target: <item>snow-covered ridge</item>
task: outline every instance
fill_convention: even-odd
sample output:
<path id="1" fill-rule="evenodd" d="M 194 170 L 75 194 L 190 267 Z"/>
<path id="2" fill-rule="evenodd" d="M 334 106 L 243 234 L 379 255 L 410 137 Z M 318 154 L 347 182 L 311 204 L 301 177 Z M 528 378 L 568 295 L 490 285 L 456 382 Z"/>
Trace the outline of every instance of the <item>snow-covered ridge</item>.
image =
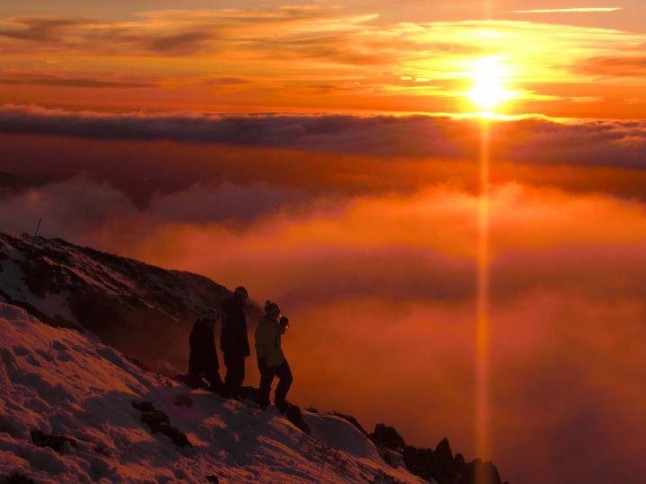
<path id="1" fill-rule="evenodd" d="M 264 411 L 235 400 L 226 400 L 206 392 L 194 390 L 187 394 L 192 406 L 176 406 L 177 395 L 188 393 L 187 388 L 159 376 L 143 372 L 117 351 L 101 343 L 95 338 L 73 330 L 45 325 L 21 308 L 0 302 L 0 360 L 0 383 L 4 392 L 0 404 L 0 475 L 22 474 L 40 482 L 142 481 L 149 482 L 207 482 L 207 478 L 230 482 L 421 482 L 403 468 L 391 468 L 380 457 L 374 444 L 350 423 L 332 415 L 305 412 L 305 418 L 312 430 L 312 436 L 302 433 L 274 409 Z M 140 412 L 131 405 L 133 401 L 146 400 L 168 415 L 172 424 L 186 434 L 192 446 L 180 448 L 164 435 L 154 434 L 141 420 Z M 36 446 L 30 433 L 35 430 L 69 438 L 59 450 Z"/>
<path id="2" fill-rule="evenodd" d="M 16 472 L 35 477 L 38 482 L 141 481 L 212 481 L 313 482 L 406 482 L 418 480 L 409 471 L 433 482 L 459 484 L 482 482 L 477 475 L 488 475 L 490 484 L 502 484 L 494 464 L 477 460 L 466 462 L 461 454 L 453 454 L 446 438 L 432 450 L 410 447 L 394 429 L 380 424 L 370 436 L 353 417 L 308 411 L 303 416 L 312 433 L 307 436 L 273 410 L 262 412 L 249 402 L 227 401 L 206 392 L 189 391 L 178 383 L 133 364 L 132 355 L 158 371 L 171 368 L 154 364 L 165 360 L 184 370 L 187 359 L 187 336 L 197 315 L 220 303 L 230 292 L 207 278 L 189 273 L 166 270 L 62 241 L 0 232 L 0 386 L 0 484 L 4 475 Z M 164 420 L 163 434 L 154 434 L 141 420 Z M 192 407 L 175 406 L 177 395 L 189 396 Z M 133 401 L 155 407 L 149 414 L 132 406 Z M 41 444 L 51 438 L 61 454 Z"/>
<path id="3" fill-rule="evenodd" d="M 227 289 L 202 276 L 184 272 L 166 270 L 129 259 L 73 245 L 64 240 L 0 233 L 0 299 L 23 307 L 43 321 L 57 326 L 86 328 L 98 335 L 104 342 L 140 359 L 150 366 L 159 368 L 158 362 L 162 359 L 182 368 L 186 360 L 186 347 L 172 343 L 185 340 L 196 315 L 203 313 L 207 308 L 218 305 L 228 294 Z M 153 338 L 157 341 L 157 345 L 145 344 Z"/>

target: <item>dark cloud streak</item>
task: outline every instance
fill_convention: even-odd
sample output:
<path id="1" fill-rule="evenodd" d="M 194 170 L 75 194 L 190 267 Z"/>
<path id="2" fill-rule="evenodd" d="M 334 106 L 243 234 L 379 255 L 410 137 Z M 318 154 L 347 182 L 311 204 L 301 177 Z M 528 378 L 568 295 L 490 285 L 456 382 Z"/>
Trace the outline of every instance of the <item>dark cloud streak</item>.
<path id="1" fill-rule="evenodd" d="M 0 75 L 0 84 L 11 85 L 34 85 L 64 87 L 95 88 L 129 89 L 134 88 L 146 88 L 155 87 L 156 83 L 144 81 L 135 81 L 131 80 L 102 78 L 83 76 L 61 76 L 30 73 L 6 73 Z"/>
<path id="2" fill-rule="evenodd" d="M 310 152 L 417 158 L 469 159 L 477 155 L 479 126 L 476 120 L 421 115 L 404 117 L 384 116 L 320 115 L 225 115 L 172 113 L 166 114 L 125 113 L 121 114 L 51 111 L 35 108 L 6 106 L 0 110 L 0 133 L 53 135 L 97 139 L 120 140 L 164 140 L 184 142 L 213 143 L 239 146 L 296 149 Z M 497 159 L 525 163 L 567 164 L 618 167 L 646 168 L 646 123 L 642 121 L 584 121 L 563 123 L 537 117 L 493 122 L 494 152 Z"/>

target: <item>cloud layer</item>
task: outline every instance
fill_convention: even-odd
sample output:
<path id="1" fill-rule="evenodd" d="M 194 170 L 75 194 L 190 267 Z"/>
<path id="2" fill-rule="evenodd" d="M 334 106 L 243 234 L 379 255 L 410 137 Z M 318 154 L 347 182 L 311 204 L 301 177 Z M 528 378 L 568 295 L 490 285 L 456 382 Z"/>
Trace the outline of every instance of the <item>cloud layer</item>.
<path id="1" fill-rule="evenodd" d="M 367 155 L 385 157 L 406 157 L 456 159 L 474 158 L 479 148 L 479 125 L 476 120 L 421 115 L 403 117 L 381 116 L 321 115 L 232 115 L 158 114 L 128 113 L 124 114 L 80 113 L 36 108 L 5 106 L 0 111 L 0 133 L 61 135 L 87 138 L 121 140 L 163 140 L 296 149 L 311 152 Z M 492 152 L 498 159 L 520 163 L 572 164 L 646 168 L 646 124 L 642 121 L 605 121 L 555 122 L 538 116 L 508 120 L 492 121 Z"/>
<path id="2" fill-rule="evenodd" d="M 514 101 L 501 108 L 504 112 L 544 114 L 491 121 L 491 386 L 493 458 L 510 482 L 629 482 L 646 473 L 643 459 L 646 395 L 643 380 L 646 307 L 646 125 L 644 119 L 644 34 L 638 31 L 519 21 L 513 5 L 501 5 L 509 20 L 468 20 L 457 7 L 442 21 L 401 21 L 401 16 L 317 5 L 254 9 L 163 10 L 140 12 L 123 4 L 109 6 L 129 15 L 64 16 L 22 15 L 0 18 L 0 78 L 5 104 L 0 107 L 0 230 L 32 230 L 42 217 L 42 235 L 55 236 L 173 268 L 200 272 L 227 286 L 246 284 L 255 300 L 277 299 L 294 322 L 284 344 L 297 380 L 292 395 L 297 402 L 356 414 L 368 426 L 386 419 L 417 445 L 432 445 L 445 435 L 469 458 L 473 457 L 476 276 L 480 131 L 478 119 L 400 113 L 468 112 L 463 93 L 471 87 L 474 61 L 492 55 L 504 66 Z M 536 17 L 579 20 L 581 15 L 551 11 Z M 625 11 L 584 17 L 604 18 L 627 15 Z M 415 5 L 436 12 L 447 5 Z M 357 115 L 368 111 L 395 115 Z M 544 116 L 580 118 L 558 121 Z"/>
<path id="3" fill-rule="evenodd" d="M 230 287 L 245 283 L 255 300 L 278 299 L 294 323 L 285 345 L 296 376 L 294 400 L 358 415 L 367 426 L 386 419 L 417 445 L 432 445 L 444 436 L 473 458 L 475 332 L 479 124 L 473 120 L 423 116 L 386 117 L 270 115 L 236 116 L 72 113 L 31 108 L 6 108 L 0 112 L 0 180 L 3 184 L 0 224 L 2 230 L 33 230 L 42 216 L 41 234 L 60 237 L 171 268 L 201 272 Z M 608 121 L 556 123 L 539 117 L 493 122 L 491 225 L 491 339 L 493 456 L 507 480 L 527 482 L 629 481 L 642 472 L 644 390 L 639 372 L 643 365 L 646 271 L 646 220 L 643 122 Z"/>
<path id="4" fill-rule="evenodd" d="M 436 185 L 408 195 L 310 196 L 268 184 L 201 186 L 152 198 L 145 207 L 138 207 L 112 186 L 79 178 L 27 191 L 6 201 L 0 209 L 0 220 L 5 228 L 44 215 L 43 232 L 140 258 L 155 264 L 201 272 L 230 287 L 244 282 L 256 300 L 277 299 L 294 322 L 284 344 L 296 377 L 293 397 L 301 403 L 356 413 L 367 426 L 386 419 L 417 445 L 430 445 L 446 435 L 469 457 L 473 456 L 474 377 L 474 307 L 478 198 L 459 188 Z M 493 456 L 507 479 L 521 482 L 627 481 L 644 471 L 640 456 L 644 437 L 643 407 L 646 397 L 639 373 L 643 367 L 644 317 L 643 288 L 646 284 L 646 205 L 602 195 L 581 195 L 518 184 L 496 186 L 491 201 L 492 296 L 491 335 Z M 221 200 L 228 200 L 224 213 L 219 213 Z"/>

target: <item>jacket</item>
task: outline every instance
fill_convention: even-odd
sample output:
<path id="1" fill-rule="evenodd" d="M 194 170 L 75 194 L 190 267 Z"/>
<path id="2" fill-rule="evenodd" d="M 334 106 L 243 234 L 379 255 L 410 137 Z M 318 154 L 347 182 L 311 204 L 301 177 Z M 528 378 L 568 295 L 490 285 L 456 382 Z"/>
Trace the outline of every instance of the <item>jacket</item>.
<path id="1" fill-rule="evenodd" d="M 247 329 L 246 320 L 243 303 L 234 297 L 229 297 L 224 302 L 222 306 L 222 326 L 220 338 L 220 347 L 223 353 L 236 355 L 249 356 L 250 352 Z"/>
<path id="2" fill-rule="evenodd" d="M 263 315 L 260 320 L 255 332 L 255 346 L 258 360 L 263 361 L 269 367 L 274 367 L 280 365 L 285 359 L 281 346 L 281 336 L 287 331 L 285 327 Z"/>

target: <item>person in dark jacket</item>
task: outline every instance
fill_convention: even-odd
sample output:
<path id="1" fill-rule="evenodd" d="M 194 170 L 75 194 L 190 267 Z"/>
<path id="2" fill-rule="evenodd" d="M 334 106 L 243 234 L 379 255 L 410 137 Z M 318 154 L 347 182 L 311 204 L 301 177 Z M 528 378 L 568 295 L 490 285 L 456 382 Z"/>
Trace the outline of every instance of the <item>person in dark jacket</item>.
<path id="1" fill-rule="evenodd" d="M 238 394 L 245 377 L 245 358 L 250 356 L 250 352 L 244 307 L 248 297 L 248 291 L 243 287 L 237 287 L 232 295 L 223 302 L 221 315 L 222 324 L 220 344 L 223 354 L 226 371 L 224 386 L 224 396 L 234 397 Z"/>
<path id="2" fill-rule="evenodd" d="M 214 337 L 214 326 L 217 319 L 217 315 L 213 311 L 207 315 L 197 319 L 194 325 L 189 338 L 190 351 L 189 362 L 189 372 L 187 380 L 187 384 L 195 388 L 204 387 L 203 376 L 205 377 L 209 385 L 208 389 L 218 394 L 222 391 L 223 385 L 219 372 L 219 363 L 217 355 Z"/>

